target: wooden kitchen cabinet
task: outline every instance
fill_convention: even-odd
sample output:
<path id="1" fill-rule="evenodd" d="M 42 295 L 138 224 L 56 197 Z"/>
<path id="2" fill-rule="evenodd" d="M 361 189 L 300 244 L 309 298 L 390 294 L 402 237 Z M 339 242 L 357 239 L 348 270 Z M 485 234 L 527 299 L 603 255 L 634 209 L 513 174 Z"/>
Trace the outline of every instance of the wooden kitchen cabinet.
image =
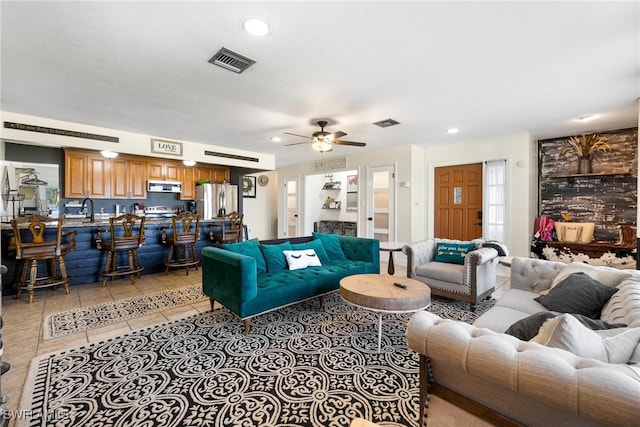
<path id="1" fill-rule="evenodd" d="M 230 169 L 218 166 L 201 165 L 196 167 L 196 181 L 207 181 L 213 183 L 223 183 L 224 181 L 229 179 L 229 170 Z"/>
<path id="2" fill-rule="evenodd" d="M 147 174 L 149 180 L 168 181 L 181 181 L 181 171 L 182 167 L 180 163 L 174 161 L 158 159 L 152 159 L 147 162 Z"/>
<path id="3" fill-rule="evenodd" d="M 182 191 L 180 194 L 180 200 L 195 200 L 195 181 L 196 183 L 195 174 L 195 168 L 193 167 L 183 166 L 181 179 L 182 185 Z"/>
<path id="4" fill-rule="evenodd" d="M 87 151 L 65 150 L 65 197 L 68 198 L 83 198 L 87 197 L 96 198 L 109 198 L 111 185 L 110 178 L 110 161 L 98 153 Z"/>
<path id="5" fill-rule="evenodd" d="M 111 160 L 111 198 L 146 199 L 146 192 L 147 162 L 143 159 L 139 159 L 132 157 L 119 157 Z"/>
<path id="6" fill-rule="evenodd" d="M 213 178 L 213 182 L 218 183 L 222 183 L 229 180 L 230 175 L 229 170 L 228 168 L 224 168 L 216 167 L 217 168 L 213 168 L 212 177 Z"/>

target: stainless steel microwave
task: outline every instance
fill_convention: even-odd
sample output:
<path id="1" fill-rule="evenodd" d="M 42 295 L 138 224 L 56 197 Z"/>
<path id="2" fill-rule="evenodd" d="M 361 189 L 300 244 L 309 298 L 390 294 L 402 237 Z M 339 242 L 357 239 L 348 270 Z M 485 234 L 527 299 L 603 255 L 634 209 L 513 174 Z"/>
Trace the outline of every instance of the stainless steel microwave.
<path id="1" fill-rule="evenodd" d="M 148 181 L 147 192 L 159 192 L 180 193 L 182 190 L 182 185 L 180 182 L 158 181 Z"/>

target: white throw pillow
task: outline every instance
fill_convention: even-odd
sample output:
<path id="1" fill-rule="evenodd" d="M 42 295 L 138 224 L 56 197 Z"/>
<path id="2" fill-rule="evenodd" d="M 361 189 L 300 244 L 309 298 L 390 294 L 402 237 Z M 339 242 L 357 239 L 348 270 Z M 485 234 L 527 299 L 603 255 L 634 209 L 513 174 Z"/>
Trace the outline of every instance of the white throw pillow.
<path id="1" fill-rule="evenodd" d="M 284 250 L 283 253 L 285 257 L 290 270 L 294 270 L 301 269 L 311 266 L 320 266 L 322 265 L 314 249 L 306 249 L 304 250 Z"/>
<path id="2" fill-rule="evenodd" d="M 550 347 L 559 348 L 570 352 L 580 357 L 591 358 L 610 363 L 628 363 L 640 339 L 640 328 L 627 328 L 613 336 L 602 336 L 581 324 L 576 318 L 568 313 L 545 322 L 536 336 L 531 341 Z"/>

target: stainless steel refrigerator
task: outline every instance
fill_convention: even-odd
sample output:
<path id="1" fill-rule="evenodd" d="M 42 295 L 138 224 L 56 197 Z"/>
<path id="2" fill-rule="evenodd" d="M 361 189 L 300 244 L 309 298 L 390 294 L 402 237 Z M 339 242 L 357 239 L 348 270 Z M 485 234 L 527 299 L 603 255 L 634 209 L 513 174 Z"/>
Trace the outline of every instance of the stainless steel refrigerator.
<path id="1" fill-rule="evenodd" d="M 203 184 L 196 186 L 196 213 L 200 215 L 203 220 L 211 219 L 223 216 L 226 213 L 230 213 L 238 210 L 238 186 L 230 184 Z"/>

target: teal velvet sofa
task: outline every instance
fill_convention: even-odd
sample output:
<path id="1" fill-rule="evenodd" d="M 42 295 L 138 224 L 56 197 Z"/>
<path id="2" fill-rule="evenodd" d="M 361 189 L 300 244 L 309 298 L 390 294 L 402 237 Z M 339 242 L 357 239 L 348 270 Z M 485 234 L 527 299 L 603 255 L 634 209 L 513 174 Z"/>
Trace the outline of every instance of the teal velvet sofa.
<path id="1" fill-rule="evenodd" d="M 245 335 L 249 332 L 251 317 L 311 298 L 320 297 L 320 305 L 324 295 L 339 288 L 339 281 L 349 275 L 380 273 L 379 252 L 379 240 L 373 239 L 318 233 L 313 233 L 313 236 L 285 239 L 268 240 L 260 242 L 256 239 L 241 242 L 220 247 L 211 246 L 203 248 L 201 255 L 203 291 L 210 299 L 212 309 L 216 300 L 244 321 Z M 290 270 L 284 255 L 283 250 L 307 250 L 314 249 L 322 265 Z"/>

